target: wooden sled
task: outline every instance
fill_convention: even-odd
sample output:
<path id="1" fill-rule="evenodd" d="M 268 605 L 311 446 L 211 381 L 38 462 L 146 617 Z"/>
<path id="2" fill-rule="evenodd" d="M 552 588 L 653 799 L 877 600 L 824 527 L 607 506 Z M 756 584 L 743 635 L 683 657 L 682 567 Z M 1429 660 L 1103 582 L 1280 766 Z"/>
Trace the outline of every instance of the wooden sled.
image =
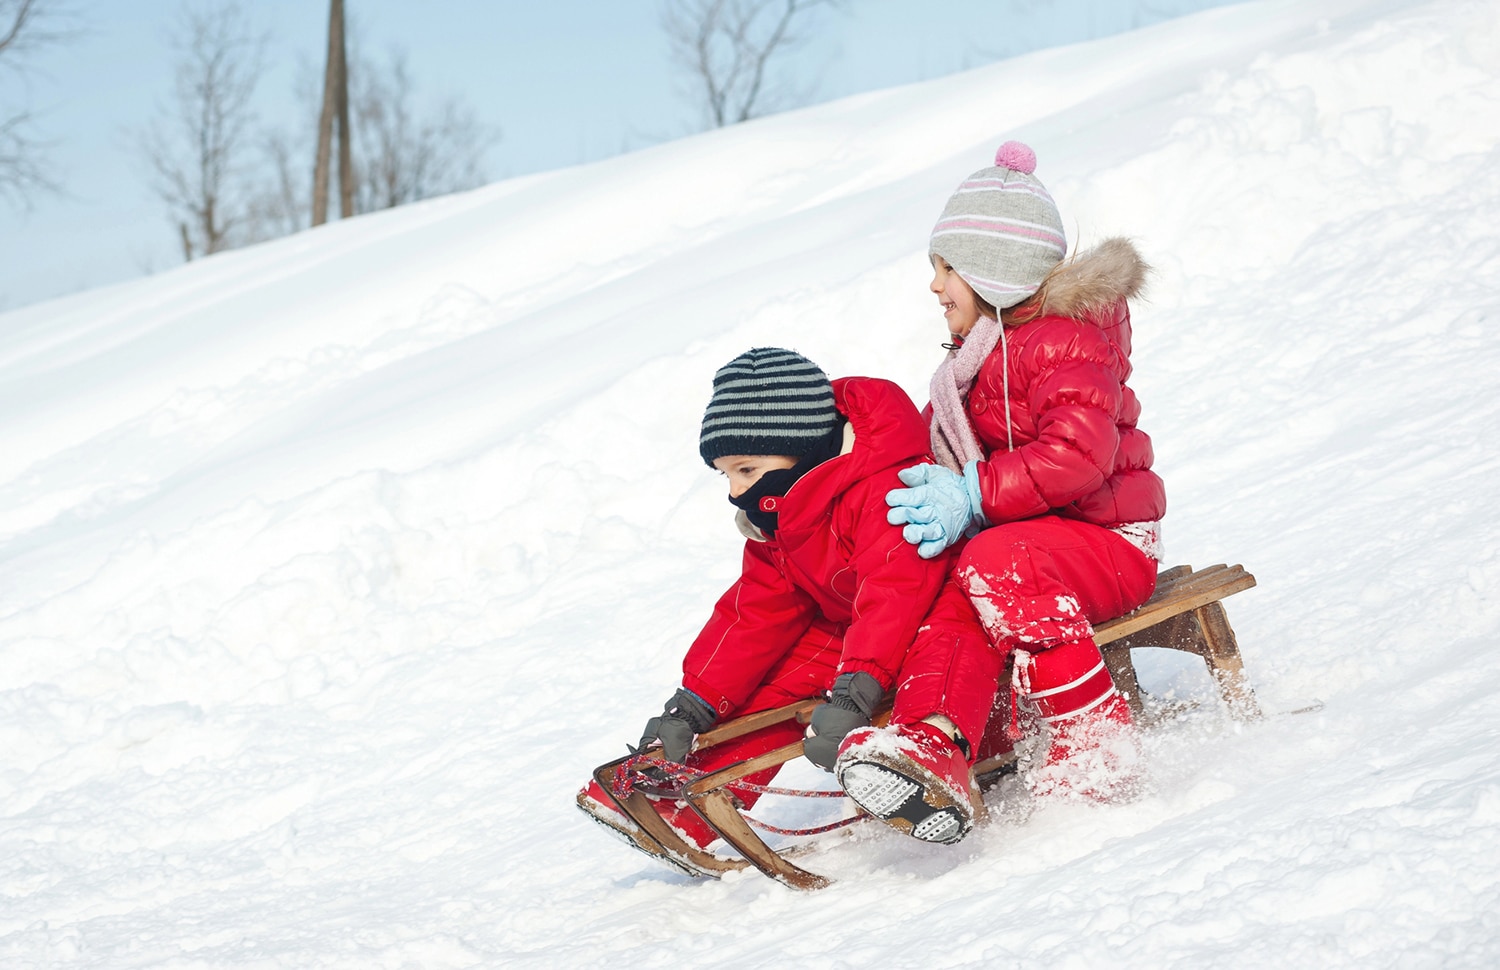
<path id="1" fill-rule="evenodd" d="M 1125 694 L 1134 714 L 1141 715 L 1141 694 L 1130 654 L 1131 647 L 1162 647 L 1195 653 L 1205 661 L 1231 714 L 1244 720 L 1261 716 L 1243 669 L 1236 641 L 1220 599 L 1256 585 L 1254 578 L 1241 567 L 1218 565 L 1195 571 L 1182 565 L 1160 572 L 1154 596 L 1138 610 L 1095 627 L 1095 636 L 1118 689 Z M 638 790 L 615 802 L 619 809 L 640 828 L 630 836 L 640 848 L 693 875 L 714 877 L 753 866 L 769 877 L 796 889 L 811 890 L 830 885 L 830 879 L 802 868 L 767 845 L 744 818 L 728 785 L 803 755 L 801 740 L 692 780 L 673 796 L 685 799 L 741 858 L 724 858 L 687 843 L 654 811 L 648 794 Z M 821 699 L 808 699 L 784 707 L 735 719 L 698 736 L 694 748 L 700 750 L 792 718 L 804 725 Z M 1015 754 L 1009 751 L 975 764 L 972 770 L 981 787 L 990 787 L 1014 766 Z M 595 770 L 594 777 L 611 799 L 617 773 L 633 755 L 606 763 Z"/>
<path id="2" fill-rule="evenodd" d="M 1136 611 L 1096 626 L 1094 636 L 1118 689 L 1125 695 L 1135 716 L 1142 716 L 1142 697 L 1130 651 L 1138 647 L 1159 647 L 1194 653 L 1203 659 L 1231 715 L 1242 720 L 1262 716 L 1244 670 L 1237 643 L 1221 599 L 1256 585 L 1255 578 L 1239 565 L 1229 566 L 1219 564 L 1195 571 L 1189 566 L 1181 565 L 1159 572 L 1155 594 Z"/>

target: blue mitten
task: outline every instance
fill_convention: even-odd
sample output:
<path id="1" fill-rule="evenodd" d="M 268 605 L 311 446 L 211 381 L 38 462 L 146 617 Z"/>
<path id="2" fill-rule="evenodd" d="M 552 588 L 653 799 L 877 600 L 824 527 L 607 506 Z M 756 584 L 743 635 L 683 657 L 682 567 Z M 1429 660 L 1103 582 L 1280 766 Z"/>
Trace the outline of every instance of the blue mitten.
<path id="1" fill-rule="evenodd" d="M 970 528 L 982 528 L 988 524 L 982 513 L 976 461 L 969 461 L 961 475 L 941 465 L 923 464 L 903 469 L 898 476 L 908 488 L 891 490 L 885 497 L 889 507 L 888 520 L 891 524 L 904 525 L 903 538 L 918 547 L 918 554 L 923 558 L 932 558 L 954 543 Z"/>

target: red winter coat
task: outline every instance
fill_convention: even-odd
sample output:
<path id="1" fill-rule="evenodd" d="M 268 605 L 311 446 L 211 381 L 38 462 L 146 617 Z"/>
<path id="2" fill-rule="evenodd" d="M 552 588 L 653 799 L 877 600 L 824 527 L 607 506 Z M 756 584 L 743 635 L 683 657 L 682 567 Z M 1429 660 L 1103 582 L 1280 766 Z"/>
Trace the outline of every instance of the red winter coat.
<path id="1" fill-rule="evenodd" d="M 683 684 L 724 715 L 737 710 L 816 620 L 843 641 L 837 673 L 867 671 L 889 690 L 904 657 L 952 564 L 947 555 L 924 561 L 887 519 L 886 492 L 903 486 L 896 474 L 902 469 L 931 459 L 928 426 L 900 386 L 882 379 L 853 377 L 833 381 L 836 405 L 852 429 L 852 450 L 847 430 L 844 453 L 809 470 L 780 501 L 775 538 L 746 541 L 741 576 L 722 597 L 684 659 Z"/>
<path id="2" fill-rule="evenodd" d="M 1146 267 L 1130 243 L 1114 238 L 1062 265 L 1050 274 L 1040 315 L 1006 329 L 1004 352 L 999 344 L 982 365 L 965 404 L 969 419 L 989 458 L 977 464 L 984 515 L 994 524 L 1052 513 L 1108 527 L 1124 523 L 1158 521 L 1166 510 L 1162 479 L 1151 470 L 1153 451 L 1149 437 L 1136 426 L 1141 406 L 1126 382 L 1130 374 L 1131 327 L 1126 299 L 1138 292 Z M 1007 450 L 1007 417 L 1013 450 Z"/>

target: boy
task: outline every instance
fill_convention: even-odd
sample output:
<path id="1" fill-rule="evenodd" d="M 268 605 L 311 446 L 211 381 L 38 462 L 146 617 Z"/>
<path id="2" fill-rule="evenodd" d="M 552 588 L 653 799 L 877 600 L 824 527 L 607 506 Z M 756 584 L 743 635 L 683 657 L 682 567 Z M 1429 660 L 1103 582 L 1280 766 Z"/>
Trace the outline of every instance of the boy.
<path id="1" fill-rule="evenodd" d="M 639 748 L 660 745 L 662 757 L 705 773 L 796 741 L 804 731 L 795 721 L 776 724 L 698 753 L 691 751 L 693 737 L 721 721 L 831 693 L 830 701 L 815 710 L 805 749 L 808 759 L 831 771 L 840 743 L 851 730 L 868 725 L 879 701 L 897 682 L 908 652 L 922 630 L 927 653 L 948 651 L 934 636 L 989 647 L 973 613 L 933 626 L 923 624 L 953 565 L 947 552 L 925 560 L 887 519 L 886 492 L 900 486 L 899 469 L 930 458 L 929 428 L 905 392 L 890 381 L 857 376 L 830 382 L 821 369 L 794 351 L 756 347 L 718 370 L 700 434 L 700 456 L 727 478 L 739 528 L 746 538 L 741 576 L 722 597 L 684 658 L 682 685 L 645 729 Z M 939 768 L 961 805 L 940 805 L 943 817 L 928 822 L 918 838 L 956 842 L 982 810 L 952 732 L 940 735 Z M 650 853 L 652 848 L 594 781 L 577 795 L 580 809 Z M 687 803 L 656 799 L 653 806 L 688 843 L 703 849 L 717 836 Z M 939 809 L 897 805 L 914 828 Z M 763 785 L 775 768 L 745 779 Z M 742 795 L 748 809 L 756 796 Z"/>

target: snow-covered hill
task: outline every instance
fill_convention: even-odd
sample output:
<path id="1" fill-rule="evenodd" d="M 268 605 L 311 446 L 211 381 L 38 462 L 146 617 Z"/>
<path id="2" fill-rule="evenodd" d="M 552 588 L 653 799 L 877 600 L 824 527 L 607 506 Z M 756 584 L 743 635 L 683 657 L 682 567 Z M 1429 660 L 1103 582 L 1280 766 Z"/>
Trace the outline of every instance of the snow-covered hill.
<path id="1" fill-rule="evenodd" d="M 4 967 L 911 967 L 1492 966 L 1500 961 L 1500 164 L 1500 7 L 1488 0 L 1264 0 L 914 86 L 863 96 L 324 229 L 0 316 L 0 962 Z M 571 805 L 589 767 L 619 753 L 675 685 L 681 653 L 738 563 L 723 484 L 696 458 L 696 429 L 714 368 L 750 345 L 792 345 L 834 373 L 890 376 L 922 401 L 944 327 L 926 285 L 926 233 L 951 188 L 1010 137 L 1031 143 L 1077 243 L 1128 233 L 1158 268 L 1151 300 L 1137 308 L 1136 385 L 1170 493 L 1169 560 L 1243 562 L 1261 582 L 1228 606 L 1264 706 L 1324 700 L 1323 712 L 1239 727 L 1197 715 L 1151 735 L 1155 794 L 1125 807 L 1033 805 L 1005 789 L 991 796 L 997 819 L 952 849 L 857 825 L 805 860 L 837 884 L 806 896 L 749 873 L 705 884 L 672 873 L 604 838 Z M 1165 657 L 1139 660 L 1157 689 L 1203 694 L 1202 675 Z"/>

